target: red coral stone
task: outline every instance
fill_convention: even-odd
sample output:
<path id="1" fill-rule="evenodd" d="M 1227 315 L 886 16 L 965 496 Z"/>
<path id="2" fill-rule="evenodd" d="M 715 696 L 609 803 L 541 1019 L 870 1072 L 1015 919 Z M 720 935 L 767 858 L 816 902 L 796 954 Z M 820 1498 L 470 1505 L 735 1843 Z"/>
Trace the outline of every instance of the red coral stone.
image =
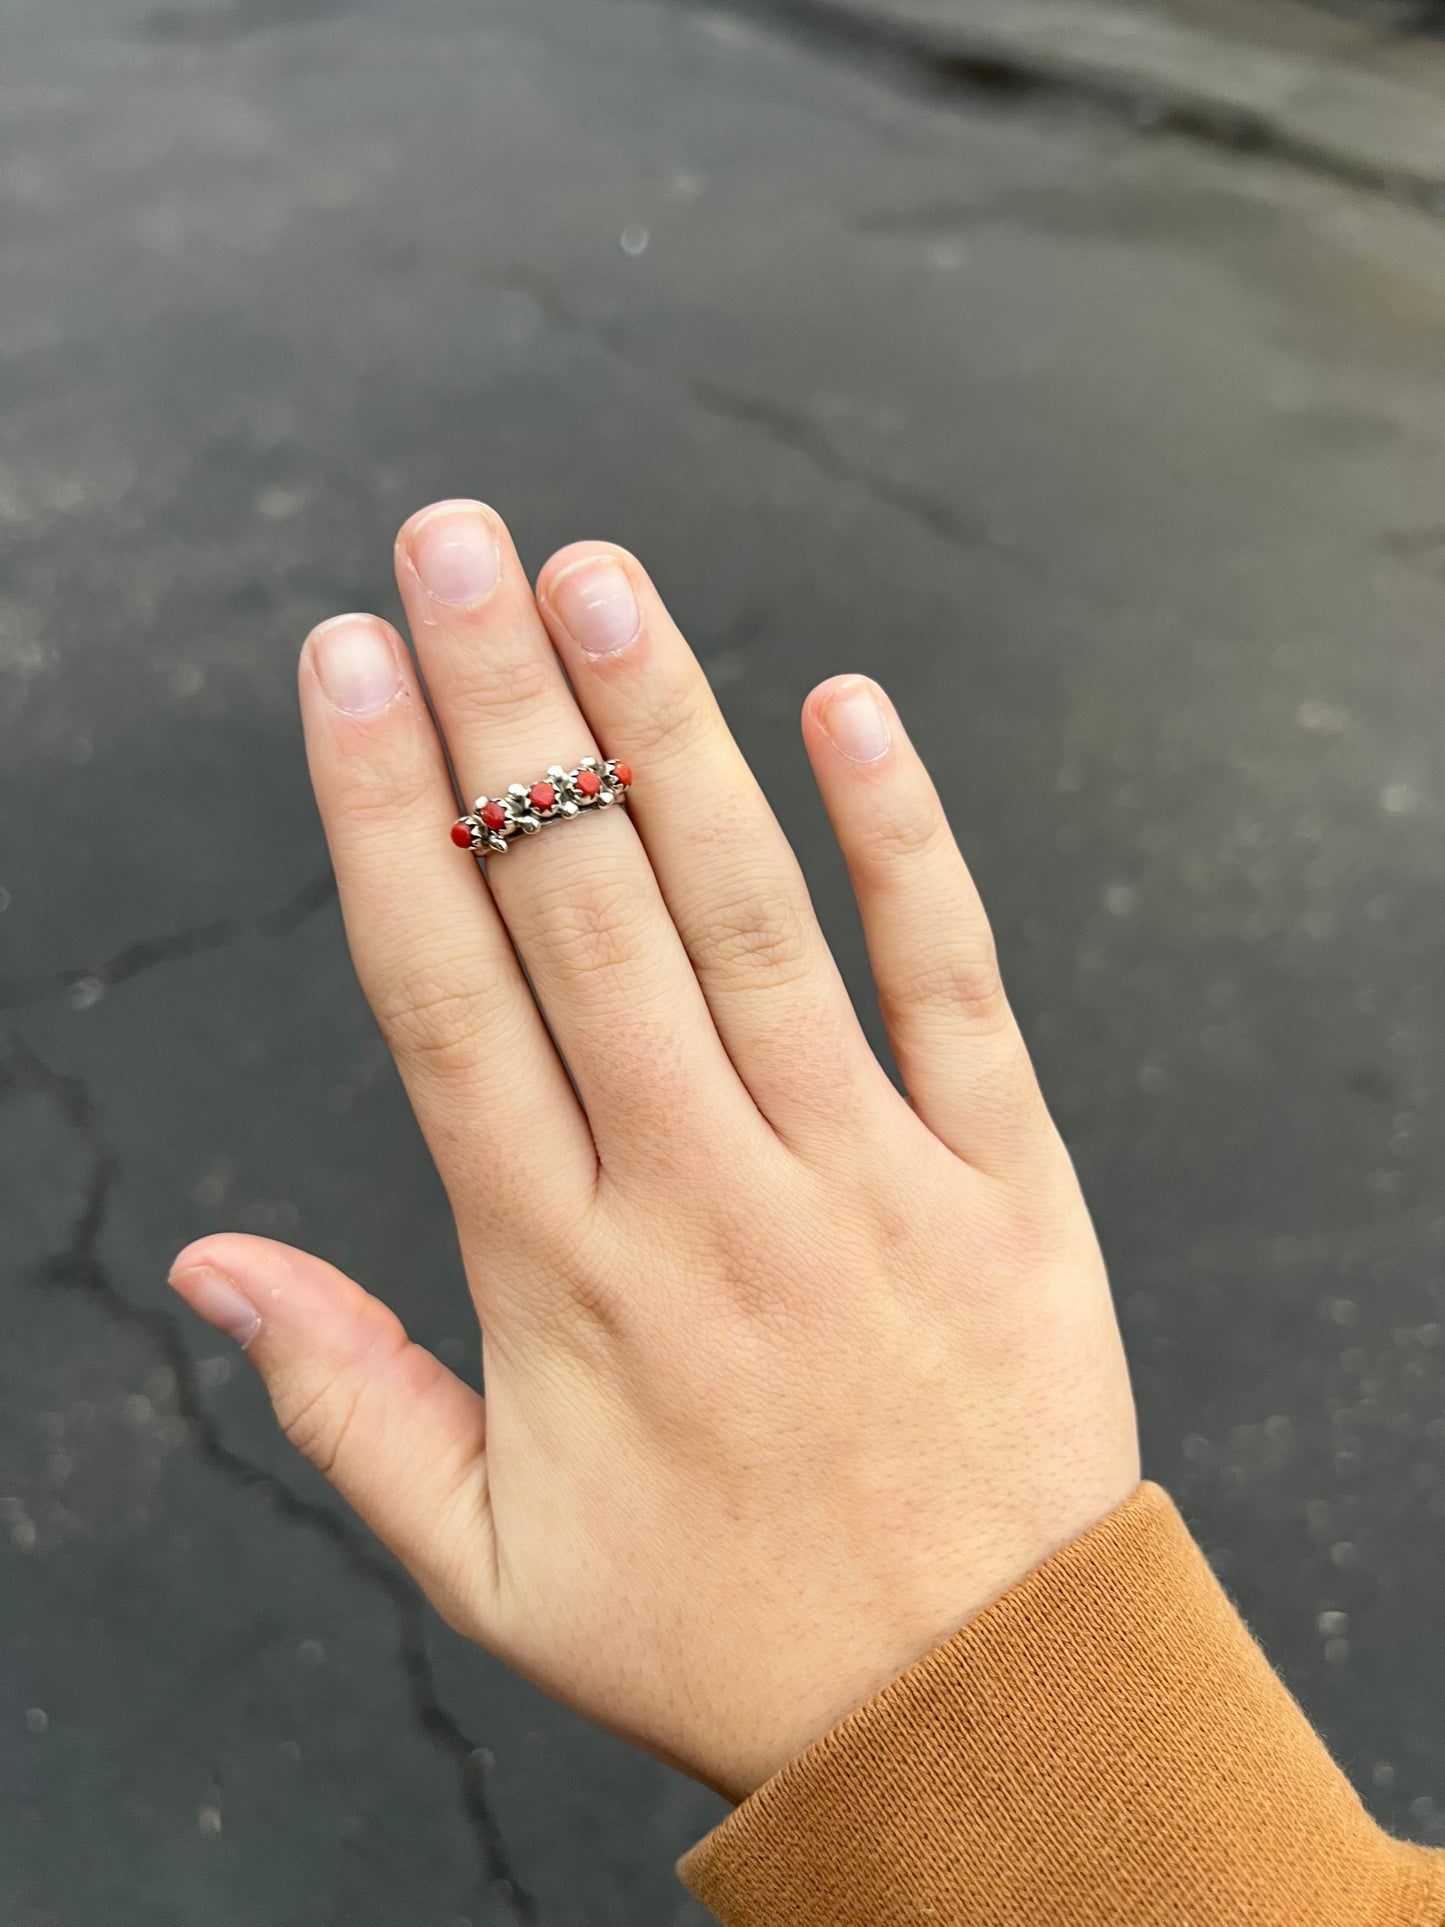
<path id="1" fill-rule="evenodd" d="M 471 847 L 472 833 L 469 825 L 464 822 L 460 821 L 452 826 L 450 833 L 451 840 L 457 847 L 466 849 Z"/>
<path id="2" fill-rule="evenodd" d="M 589 769 L 582 769 L 577 775 L 574 786 L 581 795 L 594 798 L 601 790 L 601 781 L 596 772 Z"/>
<path id="3" fill-rule="evenodd" d="M 532 786 L 529 792 L 529 802 L 534 810 L 545 812 L 553 807 L 556 801 L 556 791 L 554 785 L 547 781 L 539 781 Z"/>
<path id="4" fill-rule="evenodd" d="M 507 821 L 507 811 L 499 801 L 489 801 L 480 812 L 481 821 L 489 831 L 496 832 L 502 829 Z"/>
<path id="5" fill-rule="evenodd" d="M 630 786 L 633 780 L 633 774 L 629 765 L 619 761 L 613 763 L 613 774 L 616 781 L 624 787 Z"/>

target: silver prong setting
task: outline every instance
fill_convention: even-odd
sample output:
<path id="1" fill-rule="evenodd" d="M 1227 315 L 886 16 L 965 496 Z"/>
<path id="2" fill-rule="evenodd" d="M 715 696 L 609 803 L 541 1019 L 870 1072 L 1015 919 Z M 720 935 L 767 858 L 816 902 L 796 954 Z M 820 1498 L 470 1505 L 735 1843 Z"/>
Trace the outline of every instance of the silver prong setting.
<path id="1" fill-rule="evenodd" d="M 498 796 L 479 795 L 470 812 L 453 825 L 452 840 L 475 856 L 504 853 L 518 837 L 530 837 L 554 821 L 571 820 L 589 811 L 626 802 L 632 773 L 624 763 L 588 755 L 569 770 L 557 763 L 548 768 L 545 777 L 532 784 L 512 783 Z M 545 798 L 548 787 L 553 795 L 549 804 Z"/>

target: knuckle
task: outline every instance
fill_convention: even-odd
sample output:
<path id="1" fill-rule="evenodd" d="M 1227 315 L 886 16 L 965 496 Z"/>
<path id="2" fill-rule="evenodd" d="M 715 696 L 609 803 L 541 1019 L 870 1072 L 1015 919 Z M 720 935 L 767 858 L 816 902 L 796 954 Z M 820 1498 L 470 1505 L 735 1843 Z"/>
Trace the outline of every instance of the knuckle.
<path id="1" fill-rule="evenodd" d="M 808 919 L 793 896 L 784 889 L 746 888 L 720 896 L 709 905 L 707 917 L 689 936 L 689 947 L 696 969 L 704 975 L 755 979 L 761 977 L 776 985 L 790 985 L 806 977 L 815 959 Z"/>
<path id="2" fill-rule="evenodd" d="M 483 1045 L 488 1007 L 495 1004 L 495 995 L 468 981 L 464 972 L 436 963 L 410 966 L 384 985 L 370 987 L 370 999 L 377 1021 L 392 1050 L 399 1058 L 430 1061 L 438 1066 L 465 1071 L 474 1068 Z"/>
<path id="3" fill-rule="evenodd" d="M 331 1476 L 355 1417 L 362 1395 L 362 1387 L 337 1378 L 316 1387 L 293 1408 L 278 1400 L 277 1415 L 284 1433 L 290 1443 L 326 1477 Z"/>
<path id="4" fill-rule="evenodd" d="M 480 717 L 493 724 L 536 714 L 555 699 L 557 671 L 549 649 L 530 644 L 524 647 L 489 651 L 485 646 L 459 652 L 451 670 L 447 692 L 447 708 Z"/>
<path id="5" fill-rule="evenodd" d="M 904 1017 L 920 1011 L 939 1014 L 952 1029 L 965 1028 L 970 1034 L 993 1035 L 1011 1027 L 1012 1018 L 992 937 L 984 931 L 971 947 L 945 950 L 913 960 L 905 972 L 879 990 L 885 1017 Z"/>
<path id="6" fill-rule="evenodd" d="M 865 861 L 880 866 L 890 865 L 900 860 L 933 854 L 948 848 L 953 840 L 948 825 L 936 801 L 909 808 L 906 803 L 880 806 L 871 817 L 865 835 L 863 854 Z"/>
<path id="7" fill-rule="evenodd" d="M 374 1311 L 370 1333 L 354 1355 L 343 1361 L 330 1361 L 313 1374 L 303 1372 L 293 1381 L 283 1380 L 271 1389 L 276 1416 L 288 1441 L 327 1477 L 332 1477 L 379 1371 L 394 1367 L 398 1359 L 414 1350 L 402 1325 L 395 1315 L 378 1306 Z"/>
<path id="8" fill-rule="evenodd" d="M 654 762 L 687 753 L 710 726 L 713 705 L 711 694 L 700 675 L 672 678 L 663 687 L 651 686 L 648 692 L 649 700 L 628 717 L 626 753 Z"/>
<path id="9" fill-rule="evenodd" d="M 435 811 L 440 775 L 433 759 L 411 749 L 405 754 L 355 756 L 347 760 L 334 811 L 352 842 L 384 844 L 398 839 L 398 826 L 418 813 Z"/>
<path id="10" fill-rule="evenodd" d="M 533 906 L 539 936 L 538 955 L 545 955 L 547 971 L 560 983 L 570 985 L 631 966 L 639 954 L 638 890 L 635 880 L 624 873 L 597 866 L 580 878 L 571 872 L 536 897 Z"/>

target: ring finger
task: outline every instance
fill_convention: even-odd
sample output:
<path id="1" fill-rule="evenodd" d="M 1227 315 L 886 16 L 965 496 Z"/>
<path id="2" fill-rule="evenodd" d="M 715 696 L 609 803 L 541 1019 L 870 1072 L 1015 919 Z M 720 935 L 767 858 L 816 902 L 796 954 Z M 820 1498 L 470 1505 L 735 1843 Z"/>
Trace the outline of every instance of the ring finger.
<path id="1" fill-rule="evenodd" d="M 589 542 L 560 552 L 543 568 L 536 599 L 587 714 L 606 741 L 626 742 L 645 761 L 653 781 L 637 798 L 637 824 L 664 895 L 732 1062 L 761 1110 L 785 1141 L 798 1146 L 819 1134 L 832 1141 L 840 1112 L 869 1091 L 887 1092 L 886 1078 L 869 1048 L 812 907 L 802 872 L 769 804 L 726 724 L 703 671 L 640 564 L 623 550 Z M 688 799 L 707 799 L 705 812 L 677 806 Z"/>

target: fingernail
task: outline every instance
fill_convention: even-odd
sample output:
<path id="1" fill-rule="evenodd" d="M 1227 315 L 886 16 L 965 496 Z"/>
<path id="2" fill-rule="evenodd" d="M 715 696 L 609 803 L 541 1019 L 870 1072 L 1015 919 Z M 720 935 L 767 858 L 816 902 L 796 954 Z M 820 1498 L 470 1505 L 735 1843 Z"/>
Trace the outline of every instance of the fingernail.
<path id="1" fill-rule="evenodd" d="M 599 558 L 570 568 L 553 582 L 547 596 L 573 638 L 584 652 L 594 655 L 612 654 L 626 646 L 639 631 L 640 614 L 634 593 L 625 571 L 610 558 Z"/>
<path id="2" fill-rule="evenodd" d="M 875 689 L 869 682 L 860 680 L 844 684 L 824 701 L 820 711 L 820 720 L 836 748 L 850 760 L 866 764 L 878 760 L 888 749 L 891 739 L 888 721 Z"/>
<path id="3" fill-rule="evenodd" d="M 467 605 L 483 599 L 498 582 L 501 566 L 499 547 L 490 522 L 475 504 L 460 503 L 433 510 L 411 529 L 407 545 L 415 569 L 429 595 L 447 605 Z"/>
<path id="4" fill-rule="evenodd" d="M 251 1303 L 231 1280 L 211 1266 L 197 1266 L 171 1273 L 169 1283 L 208 1324 L 235 1340 L 244 1351 L 260 1331 L 261 1319 Z"/>
<path id="5" fill-rule="evenodd" d="M 377 622 L 364 617 L 341 617 L 314 631 L 310 643 L 315 673 L 328 700 L 337 710 L 360 717 L 380 710 L 395 698 L 401 687 L 401 673 L 391 640 Z"/>

